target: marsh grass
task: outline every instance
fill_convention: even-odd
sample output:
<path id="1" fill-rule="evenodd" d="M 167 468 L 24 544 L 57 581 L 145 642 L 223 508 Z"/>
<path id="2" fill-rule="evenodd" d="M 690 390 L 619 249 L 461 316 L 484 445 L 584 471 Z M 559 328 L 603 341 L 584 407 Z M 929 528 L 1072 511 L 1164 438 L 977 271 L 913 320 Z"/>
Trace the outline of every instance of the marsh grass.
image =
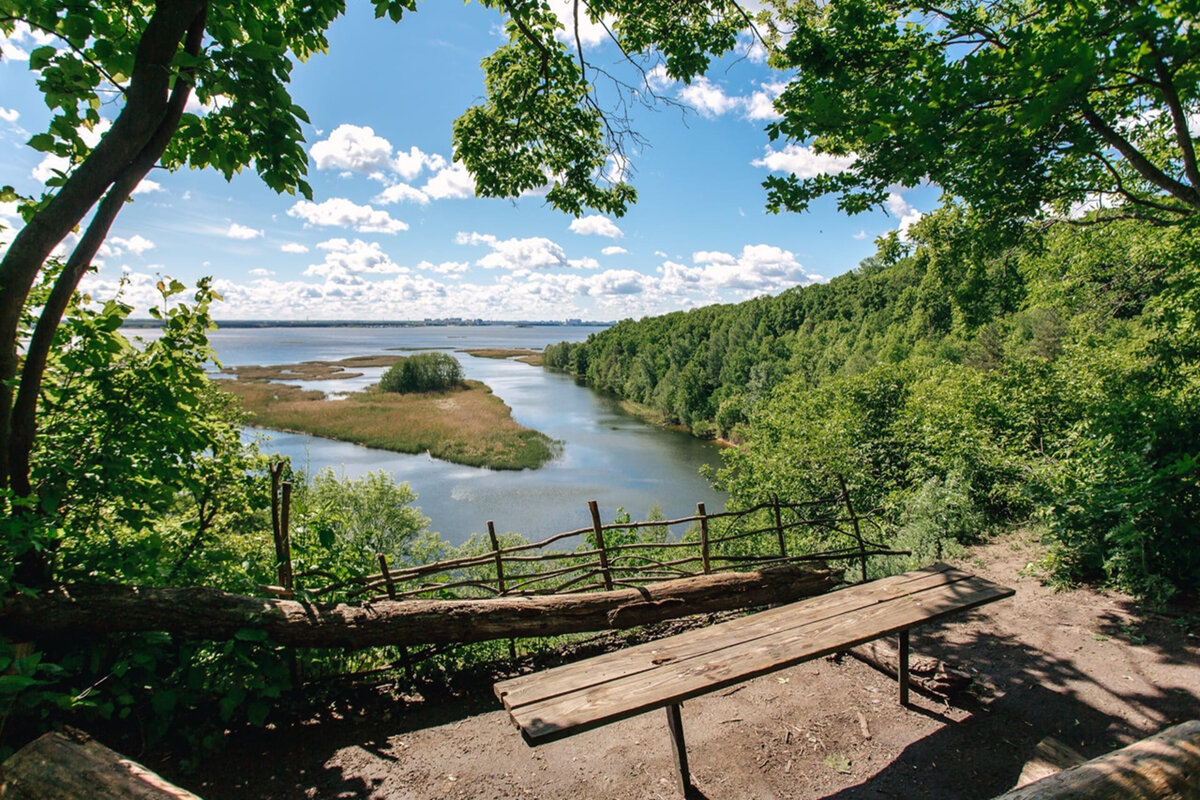
<path id="1" fill-rule="evenodd" d="M 543 352 L 534 350 L 521 348 L 512 349 L 494 348 L 482 348 L 480 349 L 466 349 L 458 351 L 475 357 L 499 359 L 503 360 L 511 359 L 535 366 L 541 366 L 543 362 Z"/>
<path id="2" fill-rule="evenodd" d="M 484 384 L 467 380 L 465 387 L 444 392 L 393 394 L 370 390 L 353 393 L 341 400 L 329 400 L 322 392 L 279 383 L 240 379 L 217 382 L 220 387 L 240 398 L 253 426 L 314 435 L 402 453 L 428 453 L 433 457 L 465 465 L 514 470 L 540 467 L 557 455 L 559 444 L 542 433 L 518 424 L 511 416 L 511 409 Z"/>
<path id="3" fill-rule="evenodd" d="M 390 367 L 399 360 L 398 356 L 382 355 L 353 356 L 339 361 L 309 361 L 296 364 L 225 367 L 221 373 L 236 376 L 239 380 L 260 381 L 304 380 L 311 381 L 358 378 L 365 374 L 351 370 L 374 367 Z"/>

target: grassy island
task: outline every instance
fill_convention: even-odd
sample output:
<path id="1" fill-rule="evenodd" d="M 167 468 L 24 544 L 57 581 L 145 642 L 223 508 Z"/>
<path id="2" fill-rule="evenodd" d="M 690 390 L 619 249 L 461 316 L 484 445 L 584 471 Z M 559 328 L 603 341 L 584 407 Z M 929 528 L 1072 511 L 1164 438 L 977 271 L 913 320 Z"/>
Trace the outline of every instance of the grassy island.
<path id="1" fill-rule="evenodd" d="M 522 348 L 485 348 L 481 349 L 466 349 L 459 351 L 475 357 L 499 359 L 511 359 L 535 366 L 541 366 L 543 362 L 543 355 L 541 351 Z"/>
<path id="2" fill-rule="evenodd" d="M 427 453 L 436 458 L 465 465 L 515 470 L 540 467 L 557 454 L 557 443 L 544 434 L 521 425 L 511 417 L 511 409 L 484 384 L 474 380 L 445 391 L 400 394 L 380 391 L 375 387 L 337 399 L 329 399 L 325 393 L 271 380 L 353 377 L 354 366 L 384 366 L 399 360 L 395 357 L 378 357 L 379 363 L 366 364 L 357 359 L 267 367 L 244 367 L 227 370 L 238 378 L 217 382 L 224 390 L 240 398 L 251 425 L 291 432 L 304 433 L 402 453 Z"/>

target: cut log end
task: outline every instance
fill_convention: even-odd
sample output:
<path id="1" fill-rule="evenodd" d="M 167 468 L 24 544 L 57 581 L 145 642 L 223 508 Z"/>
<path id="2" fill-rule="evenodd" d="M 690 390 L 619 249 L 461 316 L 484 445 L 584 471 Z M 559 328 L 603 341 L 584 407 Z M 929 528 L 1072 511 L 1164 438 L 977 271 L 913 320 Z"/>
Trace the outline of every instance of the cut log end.
<path id="1" fill-rule="evenodd" d="M 198 796 L 167 781 L 152 771 L 97 742 L 81 731 L 68 729 L 62 732 L 47 733 L 20 750 L 0 765 L 0 800 L 201 800 Z"/>

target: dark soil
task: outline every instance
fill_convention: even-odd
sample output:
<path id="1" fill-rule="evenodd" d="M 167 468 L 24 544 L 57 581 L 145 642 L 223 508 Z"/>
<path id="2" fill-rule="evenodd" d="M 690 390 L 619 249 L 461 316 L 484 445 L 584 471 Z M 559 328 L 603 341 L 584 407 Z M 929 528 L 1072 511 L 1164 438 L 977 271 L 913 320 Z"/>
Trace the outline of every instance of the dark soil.
<path id="1" fill-rule="evenodd" d="M 935 656 L 974 674 L 974 689 L 950 703 L 917 695 L 911 708 L 899 707 L 895 682 L 853 659 L 814 661 L 688 702 L 682 710 L 693 779 L 703 796 L 715 800 L 750 798 L 988 798 L 1012 788 L 1039 740 L 1052 735 L 1091 758 L 1181 721 L 1200 717 L 1200 623 L 1195 617 L 1149 613 L 1124 597 L 1083 589 L 1057 593 L 1026 573 L 1025 566 L 1037 554 L 1017 536 L 978 548 L 960 566 L 1017 589 L 1017 596 L 913 633 L 913 654 Z M 383 689 L 293 728 L 233 736 L 227 750 L 190 775 L 171 774 L 170 765 L 154 765 L 203 798 L 390 798 L 679 798 L 664 712 L 658 711 L 534 749 L 526 745 L 492 695 L 488 680 L 472 689 L 438 699 L 403 696 Z"/>

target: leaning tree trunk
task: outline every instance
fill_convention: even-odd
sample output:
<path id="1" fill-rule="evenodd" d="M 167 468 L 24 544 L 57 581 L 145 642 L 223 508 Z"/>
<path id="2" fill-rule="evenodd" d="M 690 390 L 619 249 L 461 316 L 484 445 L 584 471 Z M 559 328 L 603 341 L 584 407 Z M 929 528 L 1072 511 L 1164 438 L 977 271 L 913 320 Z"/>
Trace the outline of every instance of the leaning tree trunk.
<path id="1" fill-rule="evenodd" d="M 521 596 L 474 600 L 440 600 L 422 599 L 351 604 L 314 603 L 243 596 L 212 589 L 111 586 L 72 586 L 39 595 L 12 597 L 0 615 L 0 634 L 37 640 L 73 639 L 136 631 L 163 631 L 186 638 L 228 640 L 244 629 L 262 630 L 277 644 L 299 647 L 365 648 L 374 646 L 477 642 L 502 638 L 531 637 L 625 628 L 691 615 L 791 601 L 828 592 L 841 580 L 841 570 L 803 565 L 790 565 L 751 572 L 693 576 L 626 590 L 586 594 Z"/>

